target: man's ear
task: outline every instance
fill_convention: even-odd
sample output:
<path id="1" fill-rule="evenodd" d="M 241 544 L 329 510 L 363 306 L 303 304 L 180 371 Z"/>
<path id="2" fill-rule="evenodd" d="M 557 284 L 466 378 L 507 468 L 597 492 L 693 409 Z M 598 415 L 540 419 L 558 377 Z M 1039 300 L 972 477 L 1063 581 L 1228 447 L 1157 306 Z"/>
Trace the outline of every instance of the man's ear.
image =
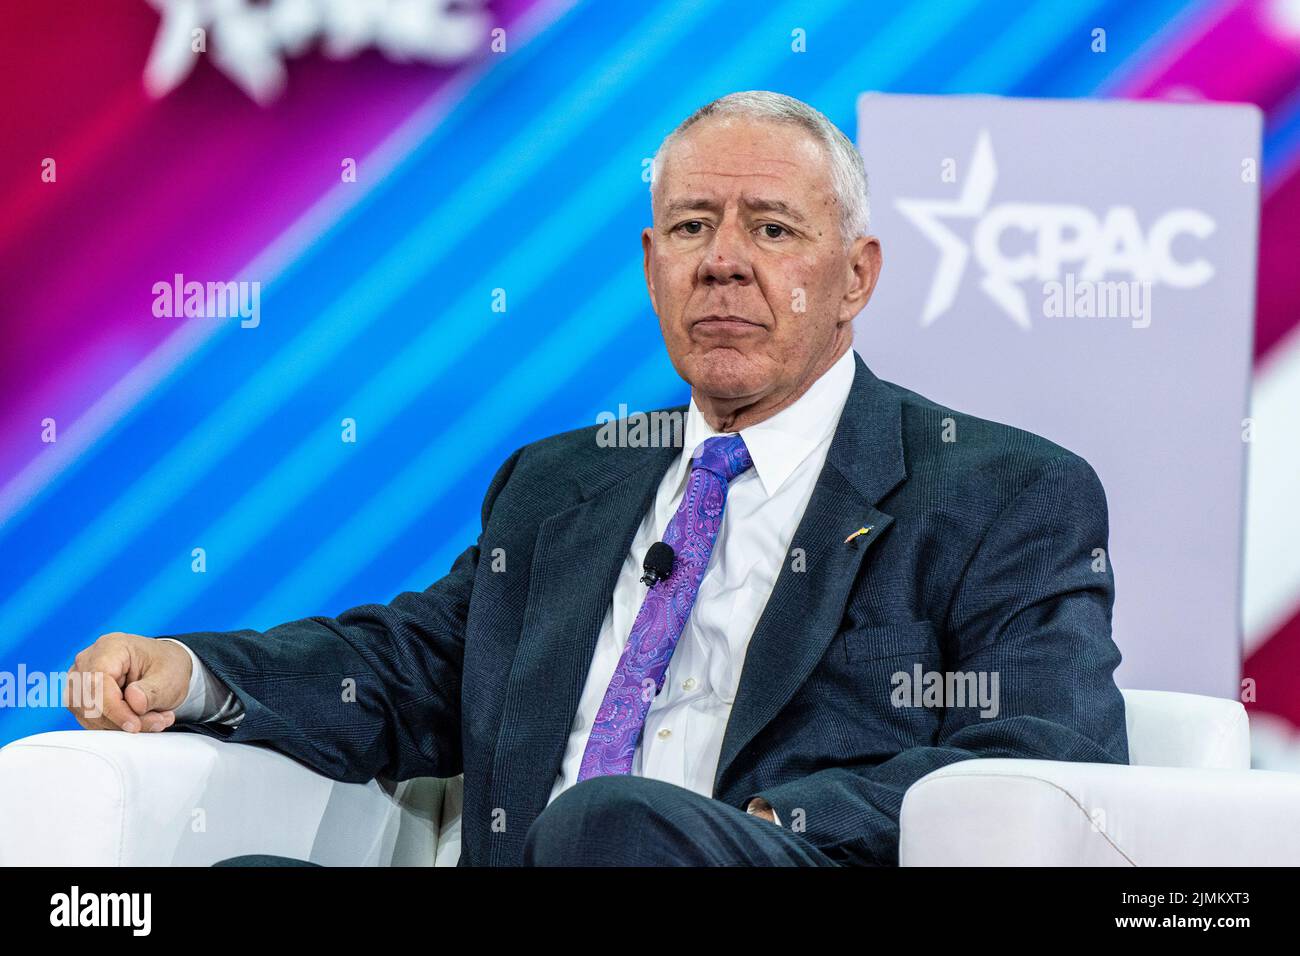
<path id="1" fill-rule="evenodd" d="M 651 264 L 653 237 L 653 227 L 646 227 L 642 233 L 643 257 L 643 265 L 646 283 L 653 310 L 658 314 L 655 292 L 652 275 Z"/>
<path id="2" fill-rule="evenodd" d="M 850 250 L 848 261 L 850 272 L 850 282 L 841 305 L 841 319 L 845 321 L 853 319 L 866 306 L 874 291 L 883 263 L 881 242 L 874 236 L 864 236 L 856 239 Z"/>

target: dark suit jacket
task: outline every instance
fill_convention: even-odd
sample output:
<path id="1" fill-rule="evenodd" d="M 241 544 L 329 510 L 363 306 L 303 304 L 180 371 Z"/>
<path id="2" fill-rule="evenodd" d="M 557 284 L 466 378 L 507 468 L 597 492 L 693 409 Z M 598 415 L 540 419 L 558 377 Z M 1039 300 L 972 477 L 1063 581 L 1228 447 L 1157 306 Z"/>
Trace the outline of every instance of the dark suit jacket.
<path id="1" fill-rule="evenodd" d="M 1112 675 L 1121 657 L 1110 636 L 1114 584 L 1109 562 L 1107 505 L 1099 479 L 1084 459 L 1032 433 L 952 411 L 874 375 L 857 355 L 855 377 L 825 463 L 748 651 L 714 782 L 714 797 L 740 808 L 759 794 L 824 852 L 849 863 L 896 863 L 900 804 L 908 786 L 934 769 L 975 756 L 1127 763 L 1124 705 Z M 253 632 L 176 634 L 238 695 L 247 714 L 236 730 L 189 725 L 180 729 L 274 747 L 332 778 L 351 781 L 465 774 L 462 864 L 519 864 L 527 828 L 547 804 L 621 564 L 677 448 L 600 448 L 592 426 L 521 447 L 501 466 L 485 496 L 481 537 L 458 557 L 448 574 L 423 592 Z M 977 707 L 894 707 L 892 674 L 922 670 L 997 673 L 1001 690 L 997 717 L 981 717 Z M 343 700 L 347 680 L 355 681 L 355 702 Z M 864 525 L 872 529 L 846 545 L 846 536 Z M 504 557 L 504 570 L 493 570 L 493 554 Z"/>

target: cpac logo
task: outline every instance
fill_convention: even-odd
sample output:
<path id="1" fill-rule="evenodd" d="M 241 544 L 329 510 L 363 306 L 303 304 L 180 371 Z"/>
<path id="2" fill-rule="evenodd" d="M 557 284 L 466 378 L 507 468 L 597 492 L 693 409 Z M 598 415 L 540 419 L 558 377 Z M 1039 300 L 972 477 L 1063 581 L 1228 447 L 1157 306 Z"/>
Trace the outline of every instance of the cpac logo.
<path id="1" fill-rule="evenodd" d="M 319 38 L 328 57 L 347 58 L 372 45 L 396 61 L 417 60 L 438 64 L 459 62 L 483 47 L 488 28 L 487 16 L 481 11 L 483 0 L 230 0 L 148 0 L 163 15 L 145 70 L 144 83 L 151 95 L 162 96 L 180 84 L 193 69 L 200 53 L 207 52 L 210 32 L 212 62 L 258 103 L 268 103 L 285 85 L 284 58 L 301 54 Z"/>
<path id="2" fill-rule="evenodd" d="M 1108 275 L 1126 276 L 1133 281 L 1186 289 L 1202 285 L 1214 275 L 1214 267 L 1203 258 L 1178 259 L 1174 249 L 1181 236 L 1203 241 L 1214 232 L 1217 223 L 1200 209 L 1178 208 L 1164 213 L 1144 233 L 1133 206 L 1111 206 L 1101 218 L 1083 205 L 1013 202 L 988 205 L 997 180 L 997 166 L 987 129 L 979 134 L 960 196 L 957 200 L 897 199 L 895 206 L 939 249 L 940 258 L 920 322 L 927 327 L 952 307 L 971 253 L 983 272 L 979 287 L 1023 330 L 1031 328 L 1027 298 L 1018 284 L 1030 280 L 1046 284 L 1067 275 L 1092 283 Z M 969 246 L 944 220 L 974 220 Z"/>

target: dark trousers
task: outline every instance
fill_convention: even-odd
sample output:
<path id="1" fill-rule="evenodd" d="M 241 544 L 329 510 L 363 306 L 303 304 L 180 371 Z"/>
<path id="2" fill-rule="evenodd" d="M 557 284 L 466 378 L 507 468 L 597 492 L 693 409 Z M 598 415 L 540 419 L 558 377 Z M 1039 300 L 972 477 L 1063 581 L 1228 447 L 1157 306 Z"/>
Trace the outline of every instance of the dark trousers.
<path id="1" fill-rule="evenodd" d="M 570 787 L 547 806 L 530 827 L 526 837 L 523 864 L 531 866 L 832 866 L 836 863 L 792 830 L 676 785 L 648 778 L 629 776 L 608 776 L 589 779 Z M 216 866 L 294 866 L 317 865 L 283 857 L 252 855 L 222 861 Z"/>

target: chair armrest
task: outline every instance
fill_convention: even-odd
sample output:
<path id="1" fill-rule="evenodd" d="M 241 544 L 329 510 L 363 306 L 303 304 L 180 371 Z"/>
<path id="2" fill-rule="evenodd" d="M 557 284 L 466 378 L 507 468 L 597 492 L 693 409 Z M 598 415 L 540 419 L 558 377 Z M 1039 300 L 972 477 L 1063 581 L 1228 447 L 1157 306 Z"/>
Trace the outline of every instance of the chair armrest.
<path id="1" fill-rule="evenodd" d="M 270 853 L 331 865 L 432 864 L 436 848 L 442 781 L 422 780 L 398 784 L 349 784 L 331 780 L 268 748 L 223 742 L 191 733 L 132 734 L 94 731 L 65 731 L 42 734 L 16 741 L 0 750 L 0 865 L 152 866 L 205 865 L 240 854 Z"/>
<path id="2" fill-rule="evenodd" d="M 905 794 L 900 817 L 900 865 L 998 865 L 1245 866 L 1300 864 L 1300 775 L 1260 770 L 1170 768 L 1015 759 L 979 759 L 959 762 L 931 773 L 915 783 Z"/>

